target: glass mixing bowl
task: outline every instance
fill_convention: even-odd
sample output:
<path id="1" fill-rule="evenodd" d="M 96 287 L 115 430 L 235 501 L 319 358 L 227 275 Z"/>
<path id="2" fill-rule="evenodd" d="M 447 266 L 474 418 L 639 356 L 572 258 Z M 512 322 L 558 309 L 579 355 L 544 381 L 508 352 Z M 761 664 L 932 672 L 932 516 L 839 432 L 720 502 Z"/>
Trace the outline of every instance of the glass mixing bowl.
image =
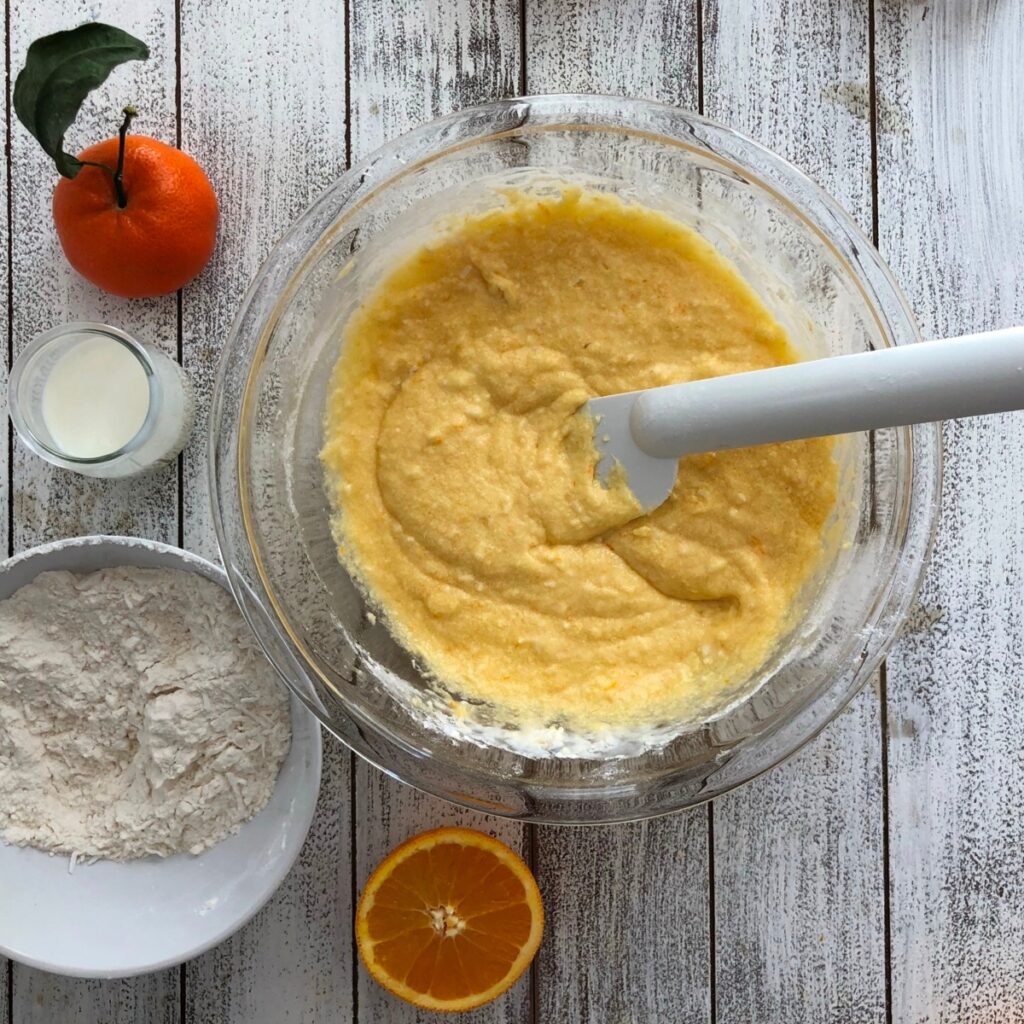
<path id="1" fill-rule="evenodd" d="M 828 560 L 801 597 L 792 627 L 757 675 L 704 722 L 655 722 L 644 733 L 598 738 L 572 735 L 554 725 L 541 734 L 516 731 L 494 709 L 480 708 L 471 727 L 454 719 L 445 692 L 429 680 L 375 617 L 337 559 L 319 456 L 325 396 L 345 321 L 398 251 L 426 236 L 439 214 L 499 203 L 495 184 L 542 188 L 561 181 L 581 182 L 666 211 L 692 226 L 730 258 L 808 356 L 847 353 L 920 340 L 911 311 L 880 257 L 847 214 L 799 171 L 744 137 L 691 113 L 648 102 L 597 96 L 545 96 L 496 102 L 439 119 L 385 146 L 355 166 L 306 211 L 274 249 L 247 292 L 223 353 L 212 409 L 210 467 L 215 523 L 225 568 L 242 610 L 280 674 L 327 728 L 363 757 L 402 781 L 458 803 L 525 820 L 574 823 L 634 819 L 682 808 L 719 795 L 782 761 L 835 717 L 870 676 L 906 617 L 933 537 L 940 477 L 939 433 L 934 424 L 842 439 L 838 447 L 842 484 Z"/>

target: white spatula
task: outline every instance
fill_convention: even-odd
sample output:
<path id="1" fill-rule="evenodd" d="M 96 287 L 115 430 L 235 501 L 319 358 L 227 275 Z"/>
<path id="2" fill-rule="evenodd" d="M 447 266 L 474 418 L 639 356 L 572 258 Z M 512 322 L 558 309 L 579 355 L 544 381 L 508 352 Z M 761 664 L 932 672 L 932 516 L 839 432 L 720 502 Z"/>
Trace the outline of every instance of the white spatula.
<path id="1" fill-rule="evenodd" d="M 601 455 L 597 474 L 604 481 L 617 460 L 624 468 L 630 488 L 645 511 L 657 507 L 669 496 L 675 482 L 679 458 L 690 454 L 993 413 L 1024 408 L 1024 328 L 1014 328 L 819 360 L 592 399 L 582 408 L 597 421 L 594 441 Z"/>

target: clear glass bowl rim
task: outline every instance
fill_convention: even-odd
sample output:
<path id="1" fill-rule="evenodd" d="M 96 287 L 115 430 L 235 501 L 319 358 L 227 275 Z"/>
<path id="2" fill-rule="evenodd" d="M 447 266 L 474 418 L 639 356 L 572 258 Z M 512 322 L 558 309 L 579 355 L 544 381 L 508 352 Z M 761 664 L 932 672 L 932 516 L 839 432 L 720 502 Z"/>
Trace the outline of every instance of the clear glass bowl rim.
<path id="1" fill-rule="evenodd" d="M 334 220 L 377 191 L 391 179 L 452 150 L 527 127 L 618 130 L 703 149 L 736 168 L 797 213 L 848 268 L 887 341 L 893 342 L 890 317 L 901 317 L 903 330 L 918 342 L 921 334 L 906 298 L 879 253 L 849 214 L 801 170 L 741 133 L 699 115 L 668 104 L 617 96 L 582 94 L 551 94 L 503 99 L 463 109 L 421 125 L 387 143 L 353 165 L 296 219 L 270 252 L 245 293 L 223 351 L 216 379 L 210 421 L 213 428 L 223 420 L 230 359 L 254 305 L 267 309 L 248 370 L 246 394 L 240 405 L 239 421 L 247 406 L 248 388 L 264 358 L 282 307 L 291 299 L 294 283 L 315 260 L 324 231 Z M 371 764 L 402 782 L 455 803 L 493 814 L 537 822 L 573 824 L 633 820 L 657 816 L 713 799 L 781 764 L 818 735 L 859 693 L 897 637 L 921 583 L 937 525 L 942 472 L 941 432 L 937 423 L 911 427 L 910 471 L 903 483 L 907 501 L 896 528 L 903 531 L 892 576 L 880 590 L 868 625 L 872 633 L 847 685 L 825 711 L 796 729 L 811 705 L 803 705 L 769 739 L 789 731 L 778 752 L 741 778 L 708 788 L 695 799 L 665 802 L 619 814 L 613 809 L 583 818 L 545 813 L 518 814 L 496 809 L 493 799 L 468 791 L 476 781 L 486 781 L 488 792 L 517 782 L 469 772 L 455 780 L 458 790 L 389 763 L 353 738 L 352 730 L 341 736 L 333 719 L 290 676 L 297 667 L 308 680 L 321 678 L 273 611 L 275 603 L 259 580 L 257 594 L 238 563 L 225 518 L 226 502 L 245 503 L 239 487 L 225 494 L 220 478 L 217 429 L 211 429 L 208 441 L 208 473 L 215 533 L 231 588 L 258 641 L 284 680 L 329 731 Z M 283 664 L 265 641 L 243 597 L 258 598 L 292 664 Z M 367 729 L 400 753 L 403 742 L 352 705 L 346 705 L 359 733 Z M 592 796 L 614 803 L 616 786 Z M 547 119 L 542 126 L 531 125 L 531 112 Z M 748 167 L 749 154 L 757 155 L 758 170 Z M 523 119 L 511 128 L 507 123 L 519 113 Z M 800 192 L 799 201 L 789 196 L 790 189 Z M 464 132 L 453 145 L 456 129 Z M 852 262 L 841 242 L 855 255 Z M 875 295 L 886 301 L 882 310 Z M 319 229 L 308 243 L 311 229 Z"/>

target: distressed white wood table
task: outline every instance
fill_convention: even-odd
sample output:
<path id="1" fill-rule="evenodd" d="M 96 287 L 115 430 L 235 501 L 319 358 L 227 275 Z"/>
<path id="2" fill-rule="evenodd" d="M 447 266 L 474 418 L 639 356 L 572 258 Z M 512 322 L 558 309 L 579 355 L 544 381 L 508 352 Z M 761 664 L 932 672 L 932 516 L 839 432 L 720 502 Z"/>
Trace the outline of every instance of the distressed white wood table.
<path id="1" fill-rule="evenodd" d="M 266 1024 L 432 1020 L 389 998 L 358 968 L 351 935 L 352 902 L 373 865 L 399 840 L 422 828 L 456 820 L 492 831 L 523 851 L 536 870 L 549 914 L 547 937 L 530 978 L 472 1020 L 502 1022 L 1024 1024 L 1024 415 L 947 425 L 943 519 L 928 580 L 909 628 L 877 680 L 820 738 L 789 763 L 710 807 L 638 825 L 574 830 L 527 828 L 454 809 L 401 787 L 329 742 L 319 813 L 301 860 L 270 905 L 242 933 L 185 967 L 123 982 L 76 982 L 0 961 L 0 1024 Z M 350 161 L 424 119 L 488 98 L 521 92 L 604 91 L 651 97 L 693 108 L 755 137 L 805 169 L 846 206 L 874 239 L 910 296 L 926 335 L 939 336 L 1024 322 L 1024 8 L 1020 0 L 245 0 L 7 0 L 7 115 L 12 81 L 32 38 L 94 17 L 124 27 L 151 44 L 152 58 L 117 70 L 73 132 L 71 149 L 112 134 L 123 102 L 139 105 L 138 130 L 180 144 L 205 166 L 222 201 L 222 231 L 212 266 L 179 296 L 133 303 L 104 296 L 76 277 L 59 254 L 48 211 L 54 170 L 32 139 L 11 119 L 0 182 L 8 202 L 0 215 L 5 362 L 39 331 L 70 318 L 108 321 L 159 343 L 181 358 L 207 409 L 217 354 L 246 283 L 280 232 Z M 6 435 L 0 447 L 9 516 L 0 518 L 10 552 L 56 537 L 99 531 L 156 537 L 213 556 L 201 419 L 179 467 L 140 482 L 94 484 L 48 468 Z"/>

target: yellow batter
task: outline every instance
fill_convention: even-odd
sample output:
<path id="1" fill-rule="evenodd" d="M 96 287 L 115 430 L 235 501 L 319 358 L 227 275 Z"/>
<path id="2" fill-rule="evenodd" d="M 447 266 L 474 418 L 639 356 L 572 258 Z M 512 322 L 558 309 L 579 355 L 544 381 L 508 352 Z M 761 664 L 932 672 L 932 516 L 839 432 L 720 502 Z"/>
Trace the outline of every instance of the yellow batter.
<path id="1" fill-rule="evenodd" d="M 324 450 L 340 557 L 385 615 L 392 631 L 455 693 L 490 702 L 524 723 L 558 721 L 575 728 L 689 717 L 753 674 L 786 628 L 794 598 L 821 558 L 823 528 L 835 501 L 837 471 L 829 439 L 800 442 L 686 458 L 669 502 L 642 518 L 622 484 L 605 491 L 593 478 L 592 433 L 576 411 L 588 397 L 776 365 L 796 359 L 783 331 L 727 262 L 691 230 L 653 210 L 596 193 L 569 189 L 545 198 L 515 192 L 493 211 L 464 218 L 392 270 L 348 323 L 328 405 Z"/>

